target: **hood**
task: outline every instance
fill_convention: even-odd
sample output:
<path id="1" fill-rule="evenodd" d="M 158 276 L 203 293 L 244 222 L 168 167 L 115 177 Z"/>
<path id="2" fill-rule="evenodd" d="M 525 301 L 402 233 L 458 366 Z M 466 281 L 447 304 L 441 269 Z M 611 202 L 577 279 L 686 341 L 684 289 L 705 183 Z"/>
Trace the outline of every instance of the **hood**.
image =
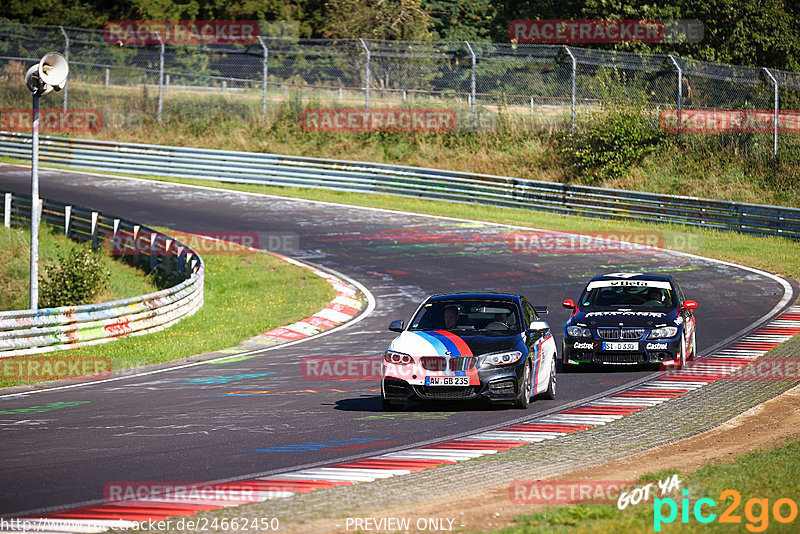
<path id="1" fill-rule="evenodd" d="M 458 333 L 438 330 L 436 331 L 405 331 L 393 340 L 389 349 L 416 357 L 423 356 L 478 356 L 483 354 L 515 349 L 520 343 L 524 344 L 522 334 L 516 334 L 508 336 Z"/>
<path id="2" fill-rule="evenodd" d="M 570 319 L 570 324 L 580 323 L 593 327 L 614 327 L 618 326 L 622 323 L 625 327 L 638 327 L 651 328 L 660 325 L 668 324 L 673 325 L 677 316 L 677 312 L 673 310 L 664 311 L 644 310 L 585 309 L 580 311 Z"/>

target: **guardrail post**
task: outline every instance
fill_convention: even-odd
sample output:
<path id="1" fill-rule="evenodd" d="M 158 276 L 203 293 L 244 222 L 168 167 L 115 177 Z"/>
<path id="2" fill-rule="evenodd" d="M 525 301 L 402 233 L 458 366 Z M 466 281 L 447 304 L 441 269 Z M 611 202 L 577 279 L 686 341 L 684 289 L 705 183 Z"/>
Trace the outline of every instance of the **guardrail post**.
<path id="1" fill-rule="evenodd" d="M 150 240 L 150 268 L 152 271 L 156 266 L 158 262 L 157 254 L 156 256 L 155 252 L 155 244 L 157 236 L 156 232 L 151 232 L 149 242 Z"/>
<path id="2" fill-rule="evenodd" d="M 66 205 L 64 213 L 64 235 L 69 236 L 71 225 L 72 205 Z"/>
<path id="3" fill-rule="evenodd" d="M 678 137 L 680 141 L 682 130 L 682 92 L 683 80 L 682 69 L 680 65 L 672 55 L 667 56 L 677 70 L 677 110 L 678 132 Z"/>
<path id="4" fill-rule="evenodd" d="M 157 121 L 162 123 L 163 94 L 164 86 L 164 62 L 165 48 L 164 43 L 158 31 L 154 32 L 160 44 L 159 65 L 159 92 L 157 110 Z"/>
<path id="5" fill-rule="evenodd" d="M 476 128 L 476 61 L 476 55 L 471 45 L 468 41 L 464 41 L 471 56 L 471 87 L 470 91 L 471 111 L 471 127 L 474 132 Z"/>
<path id="6" fill-rule="evenodd" d="M 777 156 L 778 151 L 779 119 L 779 83 L 768 68 L 762 68 L 763 71 L 773 84 L 774 88 L 774 105 L 773 128 L 773 156 Z"/>
<path id="7" fill-rule="evenodd" d="M 576 86 L 577 66 L 577 62 L 575 57 L 567 46 L 563 46 L 565 51 L 571 59 L 572 68 L 571 77 L 571 128 L 570 133 L 574 134 L 575 130 L 576 114 Z"/>
<path id="8" fill-rule="evenodd" d="M 267 108 L 267 98 L 268 76 L 268 49 L 262 37 L 258 36 L 259 43 L 261 44 L 263 51 L 263 61 L 262 84 L 262 117 L 266 118 Z"/>
<path id="9" fill-rule="evenodd" d="M 70 42 L 68 35 L 64 29 L 63 26 L 59 26 L 60 31 L 64 37 L 65 41 L 64 55 L 67 62 L 69 62 L 69 58 Z M 68 105 L 68 82 L 65 82 L 63 89 L 63 111 L 66 112 Z"/>
<path id="10" fill-rule="evenodd" d="M 365 70 L 365 108 L 368 112 L 370 108 L 370 73 L 371 53 L 365 42 L 363 38 L 360 38 L 359 40 L 366 53 Z"/>
<path id="11" fill-rule="evenodd" d="M 12 193 L 5 193 L 4 210 L 4 226 L 10 229 L 11 221 L 12 196 Z"/>
<path id="12" fill-rule="evenodd" d="M 98 222 L 99 212 L 93 211 L 91 213 L 91 245 L 93 249 L 97 247 L 97 238 Z"/>
<path id="13" fill-rule="evenodd" d="M 184 248 L 183 246 L 179 246 L 176 251 L 177 265 L 177 271 L 183 274 L 187 273 L 186 272 L 186 255 L 183 254 Z"/>

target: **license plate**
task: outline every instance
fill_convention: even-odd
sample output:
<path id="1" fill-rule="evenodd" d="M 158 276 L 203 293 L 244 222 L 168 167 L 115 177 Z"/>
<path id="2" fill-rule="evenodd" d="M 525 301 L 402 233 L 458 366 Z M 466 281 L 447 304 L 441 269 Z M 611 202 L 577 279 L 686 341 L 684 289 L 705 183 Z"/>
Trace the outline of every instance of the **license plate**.
<path id="1" fill-rule="evenodd" d="M 638 342 L 602 342 L 602 350 L 615 351 L 638 351 Z"/>
<path id="2" fill-rule="evenodd" d="M 465 376 L 445 377 L 433 377 L 427 376 L 425 379 L 425 386 L 469 386 L 469 377 Z"/>

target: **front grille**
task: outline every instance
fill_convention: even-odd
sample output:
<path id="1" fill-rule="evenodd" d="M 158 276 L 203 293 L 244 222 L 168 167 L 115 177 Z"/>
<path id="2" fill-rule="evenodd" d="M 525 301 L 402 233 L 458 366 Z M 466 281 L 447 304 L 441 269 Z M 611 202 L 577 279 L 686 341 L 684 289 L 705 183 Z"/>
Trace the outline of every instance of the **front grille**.
<path id="1" fill-rule="evenodd" d="M 619 329 L 617 328 L 601 327 L 597 329 L 598 336 L 602 339 L 619 339 Z"/>
<path id="2" fill-rule="evenodd" d="M 645 330 L 644 328 L 627 328 L 605 327 L 601 327 L 597 329 L 598 336 L 602 339 L 609 340 L 623 339 L 628 340 L 637 340 L 643 337 Z"/>
<path id="3" fill-rule="evenodd" d="M 475 357 L 460 356 L 448 359 L 441 357 L 424 357 L 420 358 L 420 362 L 423 368 L 423 369 L 431 371 L 446 371 L 448 367 L 448 360 L 450 371 L 466 371 L 474 368 L 477 360 Z"/>
<path id="4" fill-rule="evenodd" d="M 597 353 L 597 361 L 610 364 L 632 364 L 639 363 L 644 361 L 642 355 L 638 353 L 617 353 L 613 354 L 609 353 Z"/>
<path id="5" fill-rule="evenodd" d="M 645 330 L 644 328 L 621 328 L 621 338 L 628 340 L 637 340 L 641 339 L 644 334 Z"/>
<path id="6" fill-rule="evenodd" d="M 453 386 L 432 387 L 428 386 L 420 386 L 414 385 L 412 387 L 415 394 L 422 399 L 438 399 L 442 400 L 453 399 L 466 399 L 476 397 L 476 386 L 461 387 Z"/>
<path id="7" fill-rule="evenodd" d="M 477 359 L 474 357 L 459 356 L 461 357 L 450 358 L 450 371 L 465 371 L 475 368 Z"/>
<path id="8" fill-rule="evenodd" d="M 431 371 L 447 371 L 447 359 L 440 357 L 423 357 L 419 360 L 423 368 L 423 369 Z"/>

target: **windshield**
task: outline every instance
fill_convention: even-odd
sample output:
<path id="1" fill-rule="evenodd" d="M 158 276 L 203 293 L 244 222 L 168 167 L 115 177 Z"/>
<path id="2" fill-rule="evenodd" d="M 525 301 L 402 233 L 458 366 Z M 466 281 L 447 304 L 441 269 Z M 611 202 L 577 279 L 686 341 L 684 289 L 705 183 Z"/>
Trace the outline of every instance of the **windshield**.
<path id="1" fill-rule="evenodd" d="M 668 287 L 668 283 L 658 283 L 658 286 L 652 285 L 603 286 L 590 284 L 580 299 L 580 306 L 613 307 L 637 307 L 670 308 L 674 307 L 674 291 Z"/>
<path id="2" fill-rule="evenodd" d="M 520 326 L 522 323 L 517 306 L 514 302 L 470 299 L 472 300 L 439 300 L 427 303 L 421 308 L 412 320 L 409 329 L 413 331 L 436 330 L 443 330 L 491 333 L 513 334 L 521 332 Z"/>

